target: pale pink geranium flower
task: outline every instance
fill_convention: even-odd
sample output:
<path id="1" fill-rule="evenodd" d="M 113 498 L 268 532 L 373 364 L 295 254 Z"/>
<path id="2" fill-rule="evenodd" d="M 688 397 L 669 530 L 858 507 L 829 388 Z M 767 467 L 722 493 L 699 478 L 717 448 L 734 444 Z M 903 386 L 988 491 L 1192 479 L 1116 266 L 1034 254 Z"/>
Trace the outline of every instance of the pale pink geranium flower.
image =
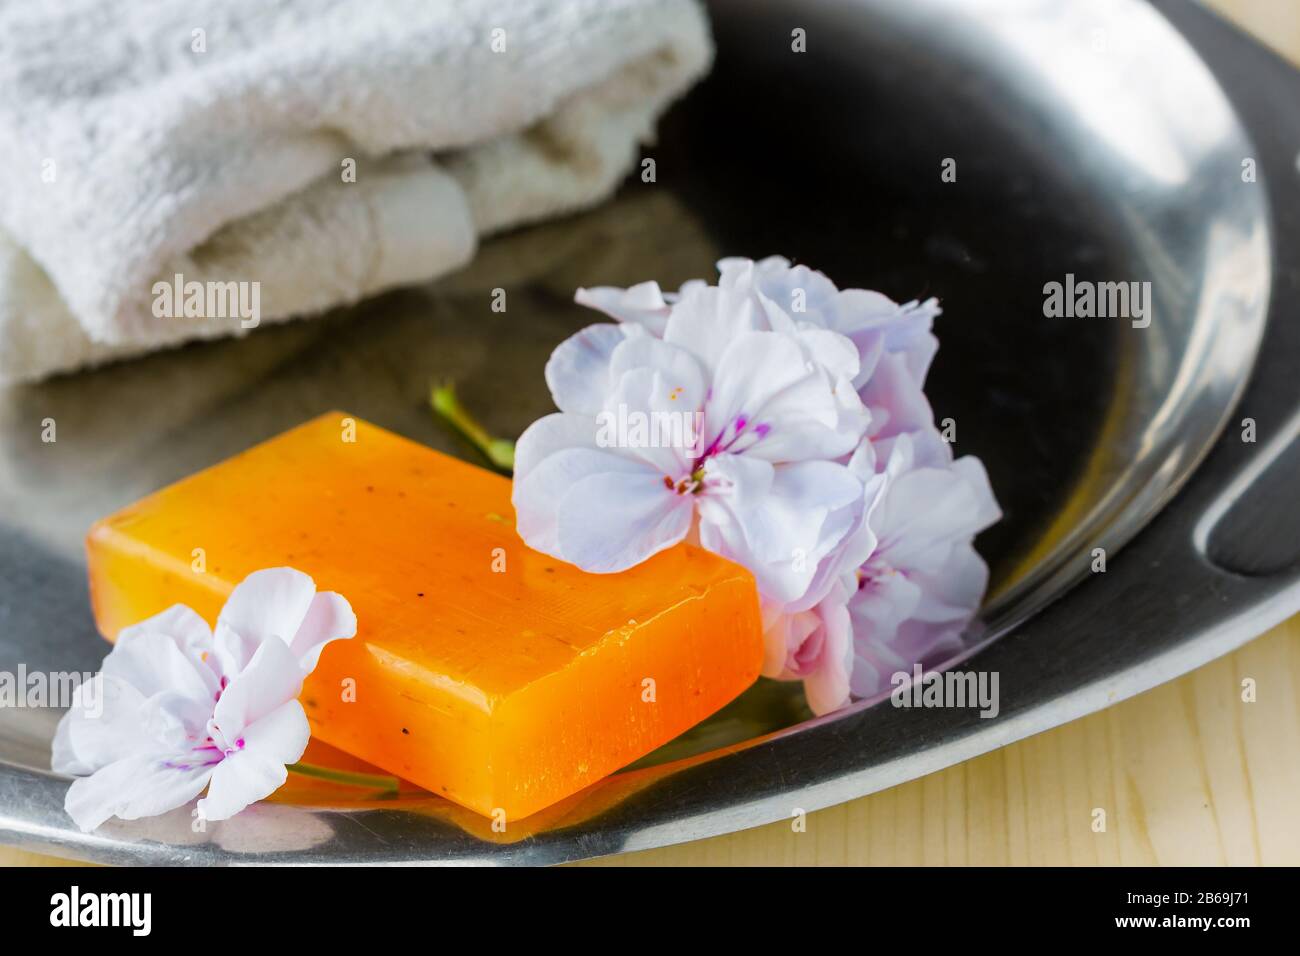
<path id="1" fill-rule="evenodd" d="M 547 380 L 560 412 L 535 422 L 521 437 L 516 450 L 514 499 L 520 535 L 529 546 L 591 572 L 616 573 L 688 537 L 750 568 L 764 594 L 779 601 L 803 598 L 815 576 L 819 562 L 853 531 L 863 491 L 861 480 L 842 462 L 860 443 L 870 420 L 851 383 L 857 371 L 857 351 L 845 337 L 823 329 L 772 328 L 747 296 L 695 285 L 673 304 L 660 339 L 636 324 L 592 326 L 559 345 L 547 367 Z M 689 423 L 691 440 L 677 443 L 602 440 L 602 420 L 636 415 Z"/>
<path id="2" fill-rule="evenodd" d="M 959 649 L 962 633 L 977 609 L 987 583 L 987 569 L 972 546 L 973 536 L 1001 516 L 978 459 L 953 460 L 950 446 L 939 437 L 923 386 L 938 344 L 931 328 L 940 311 L 935 299 L 900 304 L 872 290 L 838 289 L 824 274 L 776 256 L 757 261 L 735 258 L 720 260 L 718 286 L 710 291 L 750 328 L 790 335 L 831 333 L 850 342 L 858 360 L 848 382 L 869 415 L 863 441 L 851 458 L 837 458 L 859 481 L 860 495 L 835 504 L 839 533 L 811 557 L 817 564 L 792 587 L 777 590 L 760 574 L 766 649 L 764 675 L 803 681 L 811 709 L 821 714 L 845 705 L 852 694 L 874 694 L 894 671 Z M 579 301 L 612 315 L 621 325 L 593 327 L 552 363 L 602 395 L 608 389 L 609 353 L 633 337 L 662 338 L 678 305 L 698 296 L 703 283 L 691 282 L 677 296 L 662 294 L 655 284 L 579 294 Z M 737 552 L 730 555 L 752 567 L 753 555 Z M 716 335 L 731 335 L 726 323 L 715 323 Z"/>
<path id="3" fill-rule="evenodd" d="M 920 663 L 932 666 L 963 649 L 963 634 L 978 609 L 988 583 L 988 568 L 973 546 L 973 537 L 1002 518 L 982 462 L 971 455 L 952 460 L 950 446 L 933 436 L 902 435 L 893 442 L 884 470 L 885 488 L 867 519 L 878 541 L 869 559 L 856 571 L 857 586 L 847 604 L 856 637 L 851 685 L 856 696 L 871 696 L 889 687 L 892 675 Z"/>
<path id="4" fill-rule="evenodd" d="M 941 312 L 936 299 L 899 304 L 878 291 L 859 289 L 839 289 L 825 274 L 774 255 L 756 262 L 745 258 L 724 258 L 718 262 L 719 286 L 744 292 L 779 308 L 777 322 L 783 314 L 802 324 L 837 332 L 849 338 L 859 350 L 859 371 L 853 383 L 860 388 L 874 375 L 880 359 L 887 355 L 900 357 L 908 374 L 917 386 L 923 386 L 930 364 L 939 346 L 932 331 L 933 321 Z"/>
<path id="5" fill-rule="evenodd" d="M 113 815 L 128 820 L 159 814 L 185 804 L 207 789 L 196 809 L 203 819 L 224 820 L 277 790 L 287 780 L 286 766 L 300 759 L 311 733 L 298 697 L 304 678 L 314 670 L 323 647 L 333 640 L 353 637 L 357 621 L 346 599 L 332 592 L 317 593 L 313 579 L 291 568 L 273 568 L 252 573 L 232 591 L 213 629 L 193 610 L 181 604 L 123 630 L 92 683 L 79 687 L 77 700 L 56 729 L 51 768 L 78 777 L 69 788 L 64 807 L 81 830 L 91 831 Z"/>
<path id="6" fill-rule="evenodd" d="M 809 329 L 833 331 L 850 339 L 858 353 L 858 368 L 851 381 L 870 414 L 868 437 L 877 442 L 933 427 L 933 413 L 922 388 L 939 344 L 932 327 L 941 310 L 936 299 L 898 303 L 879 292 L 861 289 L 839 289 L 825 274 L 774 255 L 758 261 L 732 257 L 718 261 L 718 286 L 735 308 L 749 308 L 753 328 L 787 331 Z M 661 338 L 674 304 L 687 294 L 707 286 L 702 280 L 691 280 L 677 294 L 661 293 L 657 284 L 649 281 L 626 289 L 607 287 L 579 291 L 575 300 L 618 319 L 620 326 L 596 326 L 609 343 L 642 331 Z"/>
<path id="7" fill-rule="evenodd" d="M 891 676 L 919 662 L 931 666 L 962 649 L 964 631 L 978 609 L 987 584 L 988 568 L 973 547 L 974 536 L 1001 518 L 984 468 L 974 456 L 953 460 L 948 445 L 932 433 L 904 434 L 884 444 L 888 458 L 881 473 L 865 483 L 867 491 L 864 525 L 824 561 L 820 573 L 831 576 L 835 584 L 815 602 L 764 603 L 767 676 L 803 680 L 810 708 L 819 715 L 846 705 L 852 696 L 869 697 L 890 686 Z M 858 455 L 862 468 L 872 467 L 871 455 Z"/>
<path id="8" fill-rule="evenodd" d="M 656 336 L 663 336 L 673 304 L 689 291 L 707 285 L 701 280 L 690 280 L 682 286 L 677 293 L 663 293 L 656 281 L 643 282 L 627 288 L 608 287 L 579 288 L 575 294 L 575 301 L 579 304 L 601 311 L 619 321 L 642 326 Z"/>
<path id="9" fill-rule="evenodd" d="M 720 259 L 718 287 L 732 293 L 734 302 L 748 297 L 756 308 L 756 327 L 784 329 L 794 325 L 838 332 L 851 340 L 859 352 L 859 364 L 853 382 L 860 390 L 874 374 L 883 356 L 894 356 L 916 387 L 923 387 L 930 364 L 939 346 L 931 328 L 941 310 L 936 299 L 899 303 L 876 291 L 859 289 L 839 289 L 825 274 L 774 255 L 758 261 L 735 257 Z M 603 312 L 622 323 L 638 326 L 661 338 L 674 304 L 690 292 L 707 286 L 703 280 L 690 280 L 676 293 L 663 293 L 656 282 L 645 282 L 628 288 L 604 287 L 577 290 L 576 302 Z"/>
<path id="10" fill-rule="evenodd" d="M 819 561 L 812 580 L 803 597 L 783 602 L 764 595 L 761 600 L 765 650 L 762 676 L 785 680 L 802 680 L 810 708 L 819 715 L 838 708 L 848 701 L 854 653 L 852 624 L 847 611 L 847 601 L 857 588 L 856 570 L 874 553 L 878 541 L 866 519 L 884 489 L 885 475 L 876 474 L 873 445 L 865 439 L 848 461 L 848 468 L 861 481 L 864 492 L 849 505 L 851 531 Z"/>
<path id="11" fill-rule="evenodd" d="M 837 578 L 823 599 L 804 611 L 763 602 L 764 634 L 767 654 L 763 675 L 784 680 L 801 680 L 808 705 L 815 714 L 820 715 L 839 709 L 849 701 L 854 655 L 853 627 L 847 604 L 853 585 L 850 574 L 849 579 Z"/>

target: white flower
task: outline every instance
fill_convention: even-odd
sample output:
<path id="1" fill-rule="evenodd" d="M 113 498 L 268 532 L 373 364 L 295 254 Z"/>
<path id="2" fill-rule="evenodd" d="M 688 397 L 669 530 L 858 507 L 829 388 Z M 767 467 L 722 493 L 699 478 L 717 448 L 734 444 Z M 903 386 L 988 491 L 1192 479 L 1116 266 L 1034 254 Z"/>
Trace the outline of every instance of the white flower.
<path id="1" fill-rule="evenodd" d="M 900 304 L 878 292 L 860 289 L 839 290 L 825 274 L 774 255 L 756 262 L 743 258 L 724 258 L 718 262 L 718 288 L 725 291 L 734 308 L 748 308 L 753 328 L 783 331 L 818 329 L 836 332 L 850 339 L 858 353 L 858 368 L 851 380 L 871 418 L 869 437 L 877 441 L 933 427 L 933 413 L 922 388 L 939 344 L 931 329 L 941 310 L 936 299 Z M 575 300 L 617 318 L 623 326 L 597 326 L 609 342 L 643 330 L 662 338 L 673 304 L 706 287 L 702 280 L 691 280 L 676 294 L 662 294 L 654 281 L 623 289 L 608 287 L 579 291 Z"/>
<path id="2" fill-rule="evenodd" d="M 73 708 L 60 721 L 53 744 L 52 769 L 79 777 L 70 786 L 64 806 L 81 830 L 90 831 L 114 815 L 129 820 L 159 814 L 189 802 L 207 788 L 207 796 L 198 802 L 198 814 L 211 822 L 226 819 L 278 789 L 287 777 L 286 765 L 299 760 L 311 734 L 298 696 L 304 678 L 314 670 L 324 644 L 356 634 L 356 619 L 346 599 L 332 592 L 317 593 L 311 577 L 288 567 L 255 571 L 234 589 L 218 618 L 215 634 L 197 613 L 180 604 L 123 630 L 92 683 L 80 687 Z"/>
<path id="3" fill-rule="evenodd" d="M 883 492 L 886 476 L 876 473 L 874 449 L 870 441 L 864 440 L 847 464 L 851 472 L 862 482 L 863 494 L 846 506 L 850 532 L 821 559 L 806 593 L 799 599 L 784 602 L 765 597 L 761 600 L 765 650 L 762 676 L 785 680 L 802 680 L 810 708 L 818 715 L 834 710 L 848 703 L 854 654 L 853 631 L 846 603 L 857 589 L 857 571 L 875 552 L 878 541 L 867 519 Z"/>
<path id="4" fill-rule="evenodd" d="M 784 323 L 775 329 L 750 296 L 694 284 L 673 304 L 660 339 L 634 324 L 591 326 L 559 345 L 547 367 L 547 380 L 560 412 L 537 421 L 521 436 L 516 451 L 514 496 L 519 532 L 529 546 L 592 572 L 622 571 L 689 536 L 704 546 L 751 569 L 763 594 L 782 602 L 805 595 L 823 558 L 854 530 L 855 505 L 863 496 L 863 482 L 840 460 L 858 448 L 870 418 L 851 384 L 858 371 L 857 349 L 838 333 Z M 601 442 L 601 422 L 608 416 L 630 413 L 652 420 L 690 421 L 690 442 Z"/>
<path id="5" fill-rule="evenodd" d="M 824 561 L 818 575 L 832 578 L 830 589 L 809 588 L 816 602 L 764 603 L 765 676 L 803 681 L 809 706 L 818 715 L 848 704 L 850 694 L 867 698 L 888 687 L 894 672 L 909 671 L 915 662 L 933 666 L 962 648 L 963 633 L 978 608 L 987 583 L 988 570 L 971 543 L 975 535 L 1001 518 L 982 464 L 969 455 L 953 462 L 950 447 L 932 431 L 901 435 L 875 447 L 888 456 L 882 472 L 866 480 L 865 523 Z M 858 473 L 874 470 L 873 454 L 858 453 L 853 460 Z"/>
<path id="6" fill-rule="evenodd" d="M 730 291 L 734 296 L 751 298 L 756 308 L 756 327 L 784 329 L 793 324 L 837 332 L 848 337 L 859 351 L 859 368 L 853 379 L 855 387 L 862 388 L 873 375 L 882 355 L 899 356 L 909 377 L 921 388 L 939 344 L 931 329 L 941 311 L 935 298 L 901 304 L 876 291 L 857 289 L 839 290 L 825 274 L 774 255 L 756 262 L 735 256 L 718 261 L 718 287 Z M 574 301 L 605 313 L 623 323 L 640 325 L 654 335 L 662 338 L 673 304 L 706 285 L 702 280 L 690 280 L 675 294 L 661 292 L 657 282 L 645 282 L 628 288 L 604 287 L 578 290 Z"/>
<path id="7" fill-rule="evenodd" d="M 730 258 L 719 261 L 720 286 L 754 298 L 761 310 L 775 326 L 787 322 L 787 315 L 801 327 L 829 329 L 848 337 L 859 351 L 859 371 L 852 382 L 872 418 L 868 436 L 876 443 L 904 433 L 933 429 L 934 416 L 923 390 L 928 369 L 939 347 L 932 330 L 934 320 L 941 312 L 936 299 L 900 305 L 879 292 L 859 289 L 839 290 L 826 275 L 805 266 L 792 266 L 783 258 L 773 256 L 755 263 L 748 259 Z"/>
<path id="8" fill-rule="evenodd" d="M 878 292 L 860 289 L 839 290 L 825 274 L 804 266 L 792 266 L 785 258 L 774 256 L 756 262 L 741 258 L 726 258 L 718 262 L 719 286 L 743 292 L 778 310 L 777 322 L 786 314 L 798 323 L 839 332 L 853 341 L 859 352 L 859 371 L 854 383 L 860 389 L 874 373 L 881 355 L 899 355 L 916 386 L 923 386 L 931 362 L 939 346 L 932 330 L 934 320 L 941 312 L 936 299 L 900 304 Z"/>
<path id="9" fill-rule="evenodd" d="M 971 455 L 952 461 L 950 446 L 940 440 L 902 434 L 892 444 L 884 473 L 884 489 L 867 517 L 878 544 L 857 572 L 857 586 L 847 604 L 856 638 L 851 683 L 853 694 L 868 697 L 888 687 L 893 672 L 910 670 L 916 662 L 931 666 L 963 648 L 963 633 L 978 608 L 987 585 L 988 568 L 971 544 L 975 535 L 1000 519 L 1001 514 L 982 463 Z"/>
<path id="10" fill-rule="evenodd" d="M 797 611 L 765 603 L 763 609 L 764 635 L 768 655 L 763 675 L 784 680 L 802 680 L 806 699 L 814 714 L 821 715 L 835 710 L 849 703 L 854 655 L 853 627 L 846 604 L 853 585 L 851 575 L 846 579 L 837 579 L 827 595 L 809 609 Z"/>
<path id="11" fill-rule="evenodd" d="M 579 304 L 601 311 L 622 322 L 633 323 L 643 326 L 657 336 L 663 336 L 672 305 L 691 289 L 704 286 L 702 280 L 691 280 L 676 293 L 663 293 L 656 281 L 643 282 L 625 289 L 614 287 L 579 288 L 575 294 L 575 301 Z"/>
<path id="12" fill-rule="evenodd" d="M 747 500 L 785 500 L 776 485 L 747 480 L 751 459 L 708 461 L 698 475 L 719 484 L 692 483 L 699 542 L 751 568 L 759 581 L 765 633 L 764 676 L 802 680 L 811 708 L 819 715 L 879 690 L 893 672 L 957 649 L 987 585 L 987 570 L 971 539 L 1001 516 L 982 466 L 974 457 L 953 461 L 950 447 L 939 435 L 923 386 L 938 344 L 931 327 L 940 310 L 935 299 L 900 304 L 875 291 L 838 288 L 822 273 L 772 256 L 764 260 L 721 259 L 717 288 L 688 282 L 676 296 L 663 294 L 653 282 L 622 289 L 581 290 L 577 300 L 619 319 L 620 325 L 593 326 L 564 343 L 547 367 L 548 380 L 562 412 L 594 416 L 606 409 L 631 364 L 623 357 L 660 350 L 675 336 L 706 361 L 705 388 L 717 373 L 758 393 L 780 380 L 751 357 L 723 368 L 716 360 L 745 335 L 764 334 L 797 341 L 836 383 L 829 393 L 847 421 L 868 421 L 853 456 L 812 437 L 816 430 L 792 415 L 785 439 L 798 450 L 787 460 L 841 467 L 856 479 L 858 492 L 832 482 L 828 470 L 801 495 L 791 497 L 781 522 L 757 520 L 740 505 Z M 559 477 L 545 494 L 525 495 L 529 527 L 539 531 L 542 549 L 570 561 L 589 552 L 567 548 L 563 520 L 610 519 L 593 506 L 606 491 L 597 483 L 576 488 Z M 538 424 L 528 451 L 530 467 L 556 448 L 581 444 L 590 422 L 564 413 Z M 693 517 L 683 504 L 669 525 L 657 524 L 658 510 L 643 529 L 593 523 L 588 532 L 595 537 L 607 527 L 643 543 L 653 536 L 661 548 L 680 540 Z M 789 574 L 793 528 L 817 528 L 812 548 L 796 545 L 806 573 Z M 708 415 L 709 435 L 727 435 L 727 414 Z M 627 567 L 654 551 L 621 555 Z"/>

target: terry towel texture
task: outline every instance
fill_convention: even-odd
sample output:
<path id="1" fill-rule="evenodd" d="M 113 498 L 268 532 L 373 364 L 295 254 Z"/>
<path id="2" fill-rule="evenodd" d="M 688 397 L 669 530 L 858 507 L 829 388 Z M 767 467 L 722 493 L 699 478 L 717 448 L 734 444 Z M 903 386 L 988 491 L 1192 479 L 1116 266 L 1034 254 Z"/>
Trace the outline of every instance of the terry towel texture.
<path id="1" fill-rule="evenodd" d="M 261 323 L 315 312 L 389 288 L 434 278 L 467 262 L 486 233 L 590 205 L 610 194 L 629 169 L 663 109 L 707 70 L 712 54 L 706 19 L 692 0 L 144 0 L 0 0 L 0 162 L 9 175 L 0 188 L 0 381 L 32 379 L 194 338 L 240 333 L 240 318 L 157 317 L 154 282 L 259 282 Z"/>

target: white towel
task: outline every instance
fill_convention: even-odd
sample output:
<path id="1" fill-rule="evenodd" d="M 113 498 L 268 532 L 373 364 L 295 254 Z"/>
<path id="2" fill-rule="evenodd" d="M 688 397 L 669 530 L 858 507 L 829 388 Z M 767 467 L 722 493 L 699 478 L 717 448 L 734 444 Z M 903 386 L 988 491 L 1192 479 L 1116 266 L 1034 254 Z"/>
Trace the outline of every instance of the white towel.
<path id="1" fill-rule="evenodd" d="M 240 318 L 158 317 L 156 282 L 258 282 L 261 323 L 346 304 L 387 288 L 432 279 L 467 262 L 486 233 L 590 205 L 610 194 L 630 168 L 663 109 L 707 69 L 712 53 L 705 17 L 694 0 L 222 0 L 130 0 L 0 0 L 0 266 L 0 381 L 28 380 L 196 338 L 247 332 Z"/>

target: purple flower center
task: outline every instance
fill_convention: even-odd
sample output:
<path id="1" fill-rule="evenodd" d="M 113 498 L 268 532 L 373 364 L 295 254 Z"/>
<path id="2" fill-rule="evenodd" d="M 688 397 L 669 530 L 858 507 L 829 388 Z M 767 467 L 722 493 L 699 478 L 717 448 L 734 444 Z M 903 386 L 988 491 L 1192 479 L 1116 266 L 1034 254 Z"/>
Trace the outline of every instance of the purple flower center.
<path id="1" fill-rule="evenodd" d="M 743 413 L 735 417 L 729 426 L 724 427 L 695 462 L 696 467 L 701 466 L 707 459 L 724 453 L 741 454 L 768 435 L 772 427 L 767 423 L 760 423 L 752 427 L 749 420 Z M 753 439 L 742 447 L 736 447 L 742 436 Z"/>
<path id="2" fill-rule="evenodd" d="M 679 495 L 698 494 L 720 484 L 711 486 L 704 469 L 708 460 L 723 454 L 740 454 L 751 448 L 770 433 L 771 427 L 769 423 L 761 423 L 751 426 L 750 420 L 743 413 L 736 416 L 729 425 L 723 428 L 702 453 L 694 460 L 689 475 L 674 480 L 671 476 L 664 476 L 663 483 L 667 489 Z M 751 439 L 748 443 L 738 446 L 742 437 Z"/>

